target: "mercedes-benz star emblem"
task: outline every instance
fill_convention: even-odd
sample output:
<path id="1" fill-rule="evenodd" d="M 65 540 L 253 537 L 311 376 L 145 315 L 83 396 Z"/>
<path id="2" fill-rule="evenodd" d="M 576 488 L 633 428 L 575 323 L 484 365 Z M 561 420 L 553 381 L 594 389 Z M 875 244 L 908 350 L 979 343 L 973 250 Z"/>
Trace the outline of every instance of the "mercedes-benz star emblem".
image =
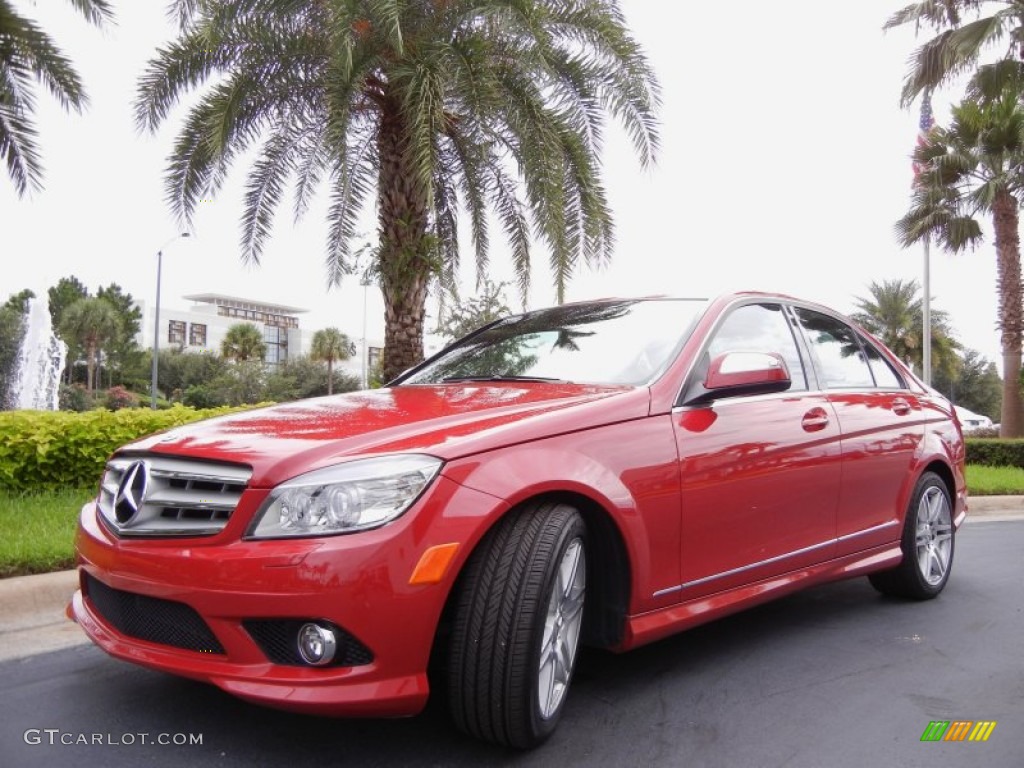
<path id="1" fill-rule="evenodd" d="M 128 466 L 120 482 L 113 504 L 115 518 L 120 525 L 127 526 L 137 517 L 145 499 L 149 480 L 149 472 L 147 464 L 142 460 L 134 462 Z"/>

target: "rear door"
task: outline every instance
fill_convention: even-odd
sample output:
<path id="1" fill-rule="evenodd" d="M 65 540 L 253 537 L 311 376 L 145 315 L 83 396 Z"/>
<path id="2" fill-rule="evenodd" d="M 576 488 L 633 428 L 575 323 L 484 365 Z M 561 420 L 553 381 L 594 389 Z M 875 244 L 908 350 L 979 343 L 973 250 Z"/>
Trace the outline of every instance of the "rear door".
<path id="1" fill-rule="evenodd" d="M 807 308 L 797 307 L 794 312 L 806 339 L 822 387 L 835 411 L 842 433 L 842 476 L 837 524 L 837 555 L 844 555 L 899 540 L 905 496 L 914 480 L 912 475 L 915 453 L 923 438 L 925 418 L 920 400 L 871 342 L 840 318 Z"/>
<path id="2" fill-rule="evenodd" d="M 725 352 L 770 352 L 782 355 L 793 381 L 788 391 L 772 394 L 727 397 L 697 406 L 681 405 L 672 412 L 680 463 L 682 527 L 681 558 L 682 584 L 676 588 L 684 601 L 791 571 L 826 560 L 833 552 L 840 479 L 839 429 L 831 405 L 806 376 L 805 363 L 793 331 L 791 317 L 779 302 L 752 301 L 729 309 L 708 340 L 698 369 L 691 373 L 691 380 L 702 380 L 711 359 Z"/>

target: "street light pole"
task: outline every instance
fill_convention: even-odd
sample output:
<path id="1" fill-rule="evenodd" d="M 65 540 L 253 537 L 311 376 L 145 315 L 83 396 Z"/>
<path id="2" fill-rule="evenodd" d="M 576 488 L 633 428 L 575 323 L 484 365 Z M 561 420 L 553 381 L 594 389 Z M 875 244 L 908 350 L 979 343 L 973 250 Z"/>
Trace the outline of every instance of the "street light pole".
<path id="1" fill-rule="evenodd" d="M 367 326 L 367 294 L 368 288 L 371 283 L 370 271 L 372 254 L 368 256 L 365 264 L 363 258 L 371 247 L 368 242 L 357 251 L 356 269 L 361 270 L 360 283 L 363 288 L 363 307 L 361 348 L 362 390 L 368 389 L 368 349 Z"/>
<path id="2" fill-rule="evenodd" d="M 156 297 L 154 323 L 154 338 L 152 354 L 151 379 L 151 409 L 156 410 L 157 406 L 158 368 L 160 325 L 160 308 L 162 261 L 162 250 L 178 239 L 190 237 L 190 233 L 186 231 L 179 234 L 169 240 L 161 246 L 157 253 L 158 260 L 156 290 Z"/>
<path id="3" fill-rule="evenodd" d="M 368 358 L 367 335 L 367 292 L 368 284 L 363 280 L 363 316 L 362 339 L 362 389 L 368 389 Z"/>

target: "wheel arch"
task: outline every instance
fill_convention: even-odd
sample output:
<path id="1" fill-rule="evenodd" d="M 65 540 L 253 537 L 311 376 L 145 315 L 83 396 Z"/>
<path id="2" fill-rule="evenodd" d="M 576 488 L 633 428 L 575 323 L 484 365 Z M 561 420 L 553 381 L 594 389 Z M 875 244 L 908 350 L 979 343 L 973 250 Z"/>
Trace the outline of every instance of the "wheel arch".
<path id="1" fill-rule="evenodd" d="M 587 527 L 588 547 L 588 592 L 584 618 L 582 641 L 588 645 L 611 649 L 619 645 L 624 635 L 632 585 L 630 561 L 623 534 L 606 508 L 596 500 L 578 492 L 567 490 L 548 490 L 520 500 L 503 514 L 492 519 L 474 543 L 473 548 L 463 560 L 448 592 L 439 622 L 435 630 L 430 657 L 432 667 L 437 668 L 443 661 L 453 614 L 465 572 L 472 558 L 490 531 L 508 516 L 526 507 L 547 502 L 560 502 L 570 505 L 579 511 Z"/>
<path id="2" fill-rule="evenodd" d="M 957 496 L 957 492 L 954 474 L 949 466 L 944 462 L 936 459 L 927 464 L 921 471 L 922 475 L 927 472 L 931 472 L 937 475 L 943 482 L 949 494 L 949 500 L 955 511 L 955 507 Z"/>

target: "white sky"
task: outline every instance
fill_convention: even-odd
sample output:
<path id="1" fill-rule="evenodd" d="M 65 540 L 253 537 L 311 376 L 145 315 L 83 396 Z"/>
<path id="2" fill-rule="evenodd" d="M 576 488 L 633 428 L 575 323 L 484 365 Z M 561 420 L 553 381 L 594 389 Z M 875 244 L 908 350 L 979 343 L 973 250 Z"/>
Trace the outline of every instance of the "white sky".
<path id="1" fill-rule="evenodd" d="M 906 61 L 916 43 L 910 30 L 881 31 L 884 20 L 910 0 L 861 0 L 845 3 L 799 0 L 685 4 L 646 0 L 621 0 L 628 23 L 648 53 L 663 87 L 662 150 L 656 168 L 642 172 L 626 139 L 609 131 L 604 160 L 618 243 L 612 265 L 598 272 L 581 271 L 570 285 L 568 299 L 652 294 L 709 295 L 725 290 L 771 290 L 821 302 L 848 313 L 871 281 L 922 276 L 922 250 L 901 250 L 892 226 L 908 207 L 917 112 L 899 109 L 898 98 Z M 15 0 L 14 7 L 38 20 L 76 64 L 92 102 L 84 115 L 64 114 L 46 92 L 39 91 L 37 119 L 46 171 L 44 191 L 19 201 L 5 173 L 0 182 L 0 299 L 29 286 L 39 294 L 62 277 L 74 274 L 91 289 L 116 281 L 139 301 L 150 302 L 155 292 L 156 250 L 179 231 L 163 201 L 163 171 L 184 110 L 177 110 L 157 136 L 136 133 L 131 109 L 137 78 L 156 47 L 174 36 L 161 0 L 115 0 L 117 25 L 100 31 L 85 23 L 64 0 Z M 186 308 L 183 294 L 217 292 L 310 309 L 300 322 L 307 330 L 336 325 L 356 339 L 362 335 L 363 291 L 354 277 L 339 289 L 326 290 L 323 265 L 324 205 L 314 206 L 298 226 L 292 224 L 290 199 L 286 200 L 259 268 L 241 264 L 237 233 L 246 165 L 237 165 L 229 184 L 197 214 L 193 239 L 178 241 L 164 249 L 162 306 Z M 932 306 L 948 311 L 961 341 L 998 363 L 994 249 L 990 240 L 973 253 L 954 256 L 932 249 Z M 536 249 L 530 308 L 555 301 L 544 250 Z M 375 288 L 369 289 L 369 337 L 383 337 L 381 299 Z M 511 278 L 497 228 L 492 239 L 492 278 Z M 957 92 L 936 95 L 936 120 L 945 121 Z M 466 247 L 464 292 L 473 293 L 472 253 Z"/>

